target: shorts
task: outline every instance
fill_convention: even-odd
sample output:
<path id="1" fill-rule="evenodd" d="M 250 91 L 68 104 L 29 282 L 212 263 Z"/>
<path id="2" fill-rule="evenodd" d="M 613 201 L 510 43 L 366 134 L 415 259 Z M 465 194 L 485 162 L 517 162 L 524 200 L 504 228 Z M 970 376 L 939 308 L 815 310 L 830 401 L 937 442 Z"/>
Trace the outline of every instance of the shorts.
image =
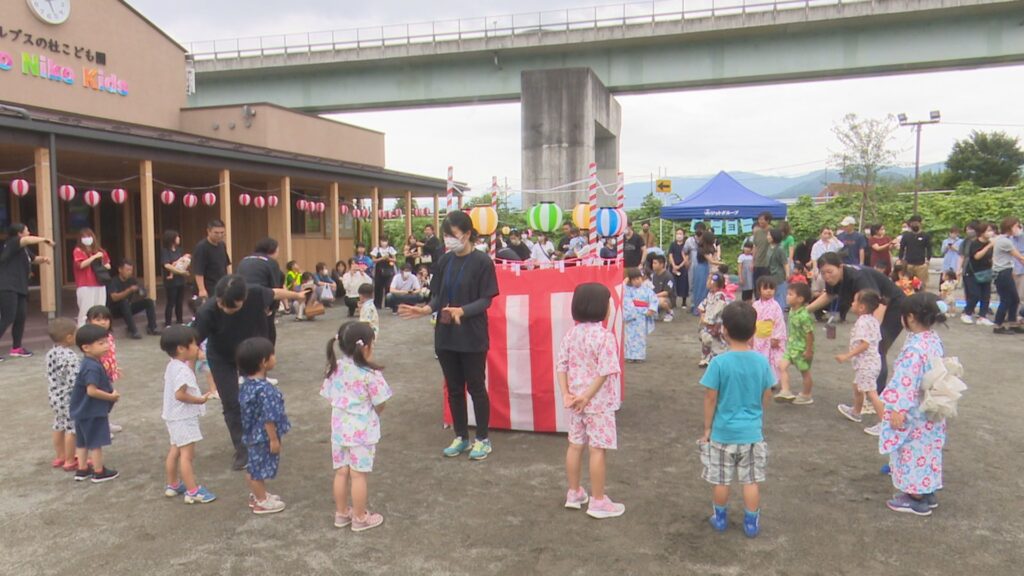
<path id="1" fill-rule="evenodd" d="M 166 423 L 170 438 L 170 445 L 181 448 L 200 441 L 203 439 L 200 429 L 198 416 L 181 420 L 167 421 Z"/>
<path id="2" fill-rule="evenodd" d="M 69 406 L 66 405 L 62 406 L 53 406 L 54 418 L 52 426 L 52 431 L 75 433 L 75 426 L 74 422 L 70 417 L 69 410 Z"/>
<path id="3" fill-rule="evenodd" d="M 279 454 L 271 454 L 269 442 L 247 446 L 248 452 L 248 462 L 247 471 L 252 480 L 263 480 L 276 478 L 279 464 Z"/>
<path id="4" fill-rule="evenodd" d="M 91 450 L 100 448 L 111 444 L 111 436 L 108 417 L 104 416 L 97 417 L 75 420 L 76 448 L 83 448 Z"/>
<path id="5" fill-rule="evenodd" d="M 787 348 L 783 355 L 782 359 L 794 366 L 801 372 L 806 372 L 810 370 L 812 362 L 804 357 L 805 350 L 796 350 Z"/>
<path id="6" fill-rule="evenodd" d="M 877 379 L 880 372 L 880 368 L 876 368 L 872 370 L 855 370 L 854 384 L 858 392 L 866 392 L 877 391 Z"/>
<path id="7" fill-rule="evenodd" d="M 367 473 L 372 471 L 375 455 L 376 445 L 360 446 L 343 446 L 332 443 L 332 456 L 333 468 L 336 470 L 347 466 L 356 472 Z"/>
<path id="8" fill-rule="evenodd" d="M 743 484 L 761 483 L 765 481 L 765 472 L 768 453 L 767 444 L 763 441 L 751 444 L 723 444 L 713 441 L 699 443 L 700 454 L 703 467 L 702 478 L 709 483 L 716 485 L 729 485 L 735 473 L 739 482 Z"/>
<path id="9" fill-rule="evenodd" d="M 593 448 L 610 449 L 617 449 L 617 443 L 615 412 L 604 412 L 602 413 L 574 413 L 570 415 L 568 439 L 571 444 L 580 445 L 588 445 Z"/>

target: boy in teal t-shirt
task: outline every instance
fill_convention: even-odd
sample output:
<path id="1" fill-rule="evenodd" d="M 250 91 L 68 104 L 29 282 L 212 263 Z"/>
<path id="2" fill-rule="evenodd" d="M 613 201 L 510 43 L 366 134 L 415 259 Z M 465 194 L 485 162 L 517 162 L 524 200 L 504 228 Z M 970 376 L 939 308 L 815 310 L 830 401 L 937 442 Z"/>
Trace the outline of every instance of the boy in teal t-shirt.
<path id="1" fill-rule="evenodd" d="M 745 506 L 744 529 L 747 536 L 754 537 L 759 533 L 759 484 L 765 480 L 767 448 L 763 435 L 763 410 L 771 396 L 771 387 L 777 382 L 767 359 L 751 349 L 750 340 L 754 337 L 757 314 L 750 303 L 734 301 L 723 310 L 722 319 L 724 335 L 729 345 L 729 351 L 713 358 L 700 382 L 706 388 L 704 406 L 704 436 L 699 440 L 704 479 L 714 485 L 713 494 L 714 513 L 709 520 L 715 530 L 724 531 L 727 526 L 727 507 L 730 483 L 734 474 L 743 485 L 743 498 Z"/>

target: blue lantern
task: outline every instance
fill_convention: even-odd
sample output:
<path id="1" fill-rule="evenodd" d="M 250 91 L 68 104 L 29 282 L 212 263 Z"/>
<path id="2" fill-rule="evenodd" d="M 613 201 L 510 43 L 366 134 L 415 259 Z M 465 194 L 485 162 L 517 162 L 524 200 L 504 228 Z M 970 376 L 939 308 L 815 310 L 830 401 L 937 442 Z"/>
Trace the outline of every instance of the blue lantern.
<path id="1" fill-rule="evenodd" d="M 596 227 L 598 235 L 604 237 L 613 237 L 621 235 L 625 230 L 627 222 L 627 217 L 625 211 L 617 208 L 609 207 L 603 207 L 599 209 L 596 221 Z"/>

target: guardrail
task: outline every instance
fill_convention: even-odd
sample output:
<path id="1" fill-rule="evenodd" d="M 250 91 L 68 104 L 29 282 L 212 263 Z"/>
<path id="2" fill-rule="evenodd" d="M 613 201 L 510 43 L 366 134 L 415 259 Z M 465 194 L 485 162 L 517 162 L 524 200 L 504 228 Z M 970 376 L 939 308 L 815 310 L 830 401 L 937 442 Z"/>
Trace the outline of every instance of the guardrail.
<path id="1" fill-rule="evenodd" d="M 873 5 L 882 0 L 774 0 L 769 2 L 760 0 L 654 0 L 654 1 L 484 17 L 302 33 L 271 35 L 193 42 L 188 45 L 191 60 L 223 60 L 306 53 L 354 50 L 420 44 L 428 44 L 503 37 L 517 37 L 584 30 L 646 25 L 747 14 L 803 10 L 823 6 L 836 6 L 869 2 Z"/>

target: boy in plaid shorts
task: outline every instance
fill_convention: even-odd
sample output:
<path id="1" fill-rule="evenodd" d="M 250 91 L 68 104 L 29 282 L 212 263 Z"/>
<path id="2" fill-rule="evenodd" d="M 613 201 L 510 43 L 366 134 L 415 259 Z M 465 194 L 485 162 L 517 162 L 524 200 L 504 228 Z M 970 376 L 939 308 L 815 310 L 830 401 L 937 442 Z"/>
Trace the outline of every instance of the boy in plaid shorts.
<path id="1" fill-rule="evenodd" d="M 753 538 L 759 534 L 760 503 L 759 486 L 765 479 L 767 448 L 763 435 L 763 409 L 771 397 L 771 389 L 776 379 L 768 361 L 751 348 L 750 342 L 755 333 L 757 313 L 749 302 L 733 302 L 726 306 L 722 314 L 724 335 L 729 345 L 729 351 L 713 358 L 700 382 L 706 388 L 704 404 L 704 435 L 699 441 L 704 480 L 713 484 L 713 514 L 709 519 L 713 528 L 720 532 L 728 528 L 727 507 L 730 483 L 735 475 L 743 486 L 743 498 L 745 507 L 744 530 L 747 536 Z"/>

